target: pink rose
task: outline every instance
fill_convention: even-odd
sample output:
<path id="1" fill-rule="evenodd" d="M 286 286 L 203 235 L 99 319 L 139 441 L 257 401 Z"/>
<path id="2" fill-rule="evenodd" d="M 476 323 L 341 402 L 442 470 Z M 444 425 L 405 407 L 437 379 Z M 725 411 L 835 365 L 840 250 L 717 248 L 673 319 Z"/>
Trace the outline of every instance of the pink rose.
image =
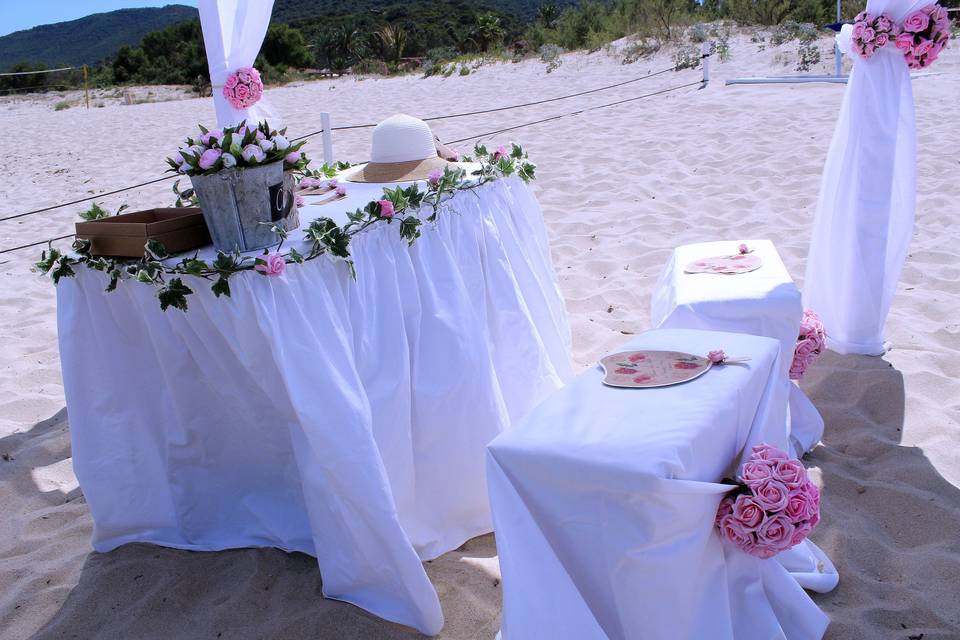
<path id="1" fill-rule="evenodd" d="M 879 30 L 884 31 L 889 31 L 892 26 L 892 22 L 890 18 L 884 14 L 877 18 L 876 22 L 876 26 Z"/>
<path id="2" fill-rule="evenodd" d="M 752 448 L 751 457 L 761 460 L 773 461 L 780 460 L 786 460 L 790 458 L 787 453 L 774 446 L 763 443 Z"/>
<path id="3" fill-rule="evenodd" d="M 637 373 L 636 369 L 624 367 L 619 368 L 615 369 L 614 373 L 622 375 L 627 375 Z"/>
<path id="4" fill-rule="evenodd" d="M 255 262 L 254 269 L 264 275 L 274 277 L 281 275 L 284 272 L 286 264 L 285 259 L 280 254 L 274 253 L 261 255 L 257 257 Z"/>
<path id="5" fill-rule="evenodd" d="M 751 460 L 744 464 L 740 476 L 740 480 L 752 488 L 773 477 L 773 469 L 771 463 L 761 460 Z"/>
<path id="6" fill-rule="evenodd" d="M 903 27 L 905 31 L 916 33 L 924 31 L 929 25 L 930 19 L 928 15 L 921 10 L 909 15 L 903 22 Z"/>
<path id="7" fill-rule="evenodd" d="M 852 37 L 856 40 L 865 40 L 864 35 L 865 30 L 868 26 L 863 22 L 858 22 L 853 26 L 852 33 Z"/>
<path id="8" fill-rule="evenodd" d="M 768 479 L 758 484 L 752 488 L 756 502 L 763 507 L 766 511 L 775 512 L 781 511 L 786 507 L 790 493 L 788 489 L 780 482 L 774 479 Z"/>
<path id="9" fill-rule="evenodd" d="M 240 83 L 246 85 L 250 83 L 252 79 L 249 68 L 243 68 L 238 70 L 236 74 L 238 79 Z"/>
<path id="10" fill-rule="evenodd" d="M 791 541 L 795 531 L 795 527 L 785 515 L 774 515 L 765 520 L 757 531 L 757 539 L 758 545 L 763 545 L 778 550 L 785 550 L 791 546 Z"/>
<path id="11" fill-rule="evenodd" d="M 286 155 L 284 159 L 284 162 L 291 165 L 295 165 L 300 161 L 303 156 L 302 152 L 298 151 L 293 151 Z"/>
<path id="12" fill-rule="evenodd" d="M 248 86 L 240 84 L 236 87 L 234 91 L 236 98 L 241 102 L 245 101 L 249 96 L 250 91 Z"/>
<path id="13" fill-rule="evenodd" d="M 335 189 L 335 194 L 339 197 L 343 197 L 347 195 L 347 191 L 346 186 L 342 185 L 338 185 Z"/>
<path id="14" fill-rule="evenodd" d="M 303 196 L 299 194 L 298 193 L 295 197 L 295 206 L 298 208 L 305 206 L 305 200 Z"/>
<path id="15" fill-rule="evenodd" d="M 751 552 L 755 546 L 755 542 L 751 532 L 747 530 L 741 522 L 731 514 L 729 514 L 721 518 L 719 527 L 722 536 L 744 551 Z"/>
<path id="16" fill-rule="evenodd" d="M 912 33 L 903 32 L 895 37 L 895 46 L 901 50 L 907 52 L 912 50 L 914 37 Z"/>
<path id="17" fill-rule="evenodd" d="M 815 526 L 808 522 L 804 522 L 796 527 L 793 535 L 790 541 L 790 546 L 793 547 L 802 542 L 809 534 Z"/>
<path id="18" fill-rule="evenodd" d="M 869 42 L 873 40 L 875 36 L 875 30 L 871 27 L 867 26 L 863 31 L 863 40 Z"/>
<path id="19" fill-rule="evenodd" d="M 505 145 L 500 145 L 496 150 L 493 156 L 493 160 L 496 161 L 502 158 L 505 158 L 509 156 L 509 151 Z"/>
<path id="20" fill-rule="evenodd" d="M 444 173 L 438 169 L 437 170 L 431 171 L 428 175 L 428 182 L 432 185 L 436 186 L 440 181 Z"/>
<path id="21" fill-rule="evenodd" d="M 725 352 L 722 350 L 714 350 L 709 352 L 708 359 L 711 363 L 716 364 L 722 364 L 726 358 Z"/>
<path id="22" fill-rule="evenodd" d="M 378 201 L 379 209 L 379 213 L 380 217 L 387 218 L 392 218 L 395 213 L 395 209 L 392 201 L 385 199 Z"/>
<path id="23" fill-rule="evenodd" d="M 723 517 L 732 513 L 733 510 L 734 498 L 728 495 L 721 500 L 717 510 L 715 521 L 715 526 L 719 527 Z"/>
<path id="24" fill-rule="evenodd" d="M 744 530 L 754 531 L 760 526 L 764 519 L 765 515 L 764 510 L 756 500 L 748 495 L 742 494 L 736 498 L 733 508 L 733 516 L 739 520 L 744 526 Z"/>
<path id="25" fill-rule="evenodd" d="M 209 170 L 215 165 L 222 155 L 222 151 L 218 149 L 207 149 L 202 154 L 198 163 L 201 169 L 205 170 Z"/>
<path id="26" fill-rule="evenodd" d="M 262 162 L 266 157 L 266 155 L 262 149 L 256 144 L 248 144 L 241 149 L 241 156 L 245 162 L 252 164 Z"/>
<path id="27" fill-rule="evenodd" d="M 229 74 L 224 82 L 224 86 L 231 89 L 235 88 L 238 84 L 238 80 L 235 74 Z"/>
<path id="28" fill-rule="evenodd" d="M 889 40 L 889 37 L 887 33 L 878 33 L 874 41 L 877 48 L 881 48 L 887 45 Z"/>
<path id="29" fill-rule="evenodd" d="M 747 254 L 751 252 L 749 248 L 745 243 L 741 243 L 738 248 L 738 250 L 739 254 L 743 255 Z"/>
<path id="30" fill-rule="evenodd" d="M 795 460 L 778 460 L 773 468 L 773 478 L 781 482 L 789 489 L 794 490 L 803 487 L 807 479 L 806 469 L 800 461 Z"/>
<path id="31" fill-rule="evenodd" d="M 813 501 L 807 493 L 801 491 L 791 494 L 784 512 L 793 522 L 801 522 L 809 519 L 817 512 L 818 507 Z"/>
<path id="32" fill-rule="evenodd" d="M 931 49 L 932 45 L 931 41 L 923 38 L 921 38 L 919 43 L 915 44 L 913 48 L 913 53 L 915 57 L 919 58 L 929 53 Z"/>

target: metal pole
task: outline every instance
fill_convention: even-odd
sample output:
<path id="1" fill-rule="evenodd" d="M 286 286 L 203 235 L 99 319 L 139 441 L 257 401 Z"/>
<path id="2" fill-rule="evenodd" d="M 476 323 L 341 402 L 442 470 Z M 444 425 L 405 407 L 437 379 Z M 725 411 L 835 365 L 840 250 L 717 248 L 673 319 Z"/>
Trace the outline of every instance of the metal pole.
<path id="1" fill-rule="evenodd" d="M 703 42 L 701 45 L 701 49 L 703 69 L 703 85 L 705 86 L 708 84 L 710 75 L 710 56 L 712 52 L 713 43 L 707 42 Z"/>
<path id="2" fill-rule="evenodd" d="M 840 77 L 843 71 L 842 62 L 842 54 L 835 40 L 834 46 L 835 50 L 835 76 Z M 842 0 L 837 0 L 836 20 L 839 24 L 842 19 Z"/>
<path id="3" fill-rule="evenodd" d="M 84 86 L 85 100 L 86 108 L 89 109 L 90 107 L 89 95 L 88 74 L 88 68 L 85 63 L 83 66 L 83 76 Z"/>
<path id="4" fill-rule="evenodd" d="M 332 166 L 334 163 L 332 139 L 332 133 L 330 121 L 330 114 L 327 112 L 320 112 L 322 134 L 323 154 L 324 162 L 327 164 Z"/>

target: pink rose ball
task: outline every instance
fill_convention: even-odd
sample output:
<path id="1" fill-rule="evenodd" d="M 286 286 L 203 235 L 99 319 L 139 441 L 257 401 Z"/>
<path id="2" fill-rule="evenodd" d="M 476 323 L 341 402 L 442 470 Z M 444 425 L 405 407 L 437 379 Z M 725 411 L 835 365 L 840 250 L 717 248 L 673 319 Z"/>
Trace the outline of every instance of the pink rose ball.
<path id="1" fill-rule="evenodd" d="M 379 213 L 380 217 L 387 218 L 391 218 L 395 215 L 395 210 L 392 201 L 385 199 L 378 201 L 379 209 Z"/>
<path id="2" fill-rule="evenodd" d="M 279 254 L 273 253 L 257 257 L 254 269 L 264 275 L 272 277 L 280 276 L 284 272 L 286 265 L 285 259 Z"/>
<path id="3" fill-rule="evenodd" d="M 754 498 L 759 505 L 767 511 L 774 512 L 782 511 L 787 505 L 789 499 L 790 493 L 783 483 L 771 478 L 760 483 L 753 487 Z"/>

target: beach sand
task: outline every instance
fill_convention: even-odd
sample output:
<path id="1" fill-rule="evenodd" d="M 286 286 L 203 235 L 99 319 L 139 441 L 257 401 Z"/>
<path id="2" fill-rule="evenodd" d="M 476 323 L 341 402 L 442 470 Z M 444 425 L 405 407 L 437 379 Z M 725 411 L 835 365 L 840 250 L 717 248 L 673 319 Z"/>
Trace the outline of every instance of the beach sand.
<path id="1" fill-rule="evenodd" d="M 723 79 L 756 74 L 789 74 L 797 43 L 764 49 L 743 34 L 730 39 L 731 59 L 713 66 L 713 82 L 704 90 L 695 87 L 499 134 L 493 140 L 522 142 L 540 167 L 534 187 L 543 206 L 555 265 L 572 323 L 575 362 L 581 369 L 649 326 L 649 300 L 657 276 L 673 245 L 714 239 L 771 238 L 801 286 L 822 167 L 843 93 L 843 85 L 724 86 Z M 960 98 L 960 48 L 952 46 L 932 70 L 938 74 L 914 80 L 919 142 L 917 227 L 887 328 L 894 349 L 882 358 L 826 355 L 802 384 L 827 421 L 823 442 L 805 460 L 824 487 L 823 521 L 812 537 L 830 556 L 842 576 L 837 590 L 814 598 L 832 618 L 828 639 L 960 638 L 960 391 L 960 269 L 957 262 L 960 129 L 951 110 Z M 269 549 L 195 553 L 132 544 L 105 555 L 91 552 L 91 518 L 71 468 L 69 433 L 57 350 L 54 287 L 28 270 L 39 249 L 0 255 L 0 511 L 0 638 L 332 638 L 415 638 L 417 633 L 375 618 L 350 605 L 320 599 L 320 575 L 313 558 Z M 214 122 L 210 99 L 53 111 L 54 97 L 0 101 L 0 122 L 6 142 L 0 152 L 0 217 L 162 176 L 164 158 L 198 122 Z M 332 112 L 335 126 L 373 122 L 399 111 L 426 117 L 559 96 L 643 75 L 672 65 L 670 50 L 630 65 L 609 51 L 565 55 L 561 67 L 548 74 L 542 61 L 492 64 L 451 78 L 339 79 L 271 89 L 266 94 L 294 136 L 320 128 L 320 110 Z M 442 639 L 492 639 L 499 626 L 501 597 L 495 542 L 488 534 L 426 565 L 447 616 Z M 454 140 L 695 81 L 699 70 L 661 75 L 617 89 L 548 104 L 432 123 L 441 139 Z M 81 205 L 0 223 L 0 249 L 71 232 Z M 101 201 L 109 208 L 169 204 L 169 181 Z M 369 130 L 336 133 L 334 141 L 338 159 L 366 158 Z M 829 42 L 823 39 L 821 73 L 831 69 Z M 319 141 L 306 147 L 319 160 Z"/>

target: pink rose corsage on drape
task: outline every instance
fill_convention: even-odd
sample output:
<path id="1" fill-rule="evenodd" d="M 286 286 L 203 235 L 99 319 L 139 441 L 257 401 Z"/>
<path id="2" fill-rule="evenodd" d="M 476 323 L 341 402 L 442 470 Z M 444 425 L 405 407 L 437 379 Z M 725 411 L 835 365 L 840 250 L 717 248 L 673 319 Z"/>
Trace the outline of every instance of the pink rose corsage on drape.
<path id="1" fill-rule="evenodd" d="M 901 24 L 896 24 L 888 14 L 874 15 L 863 11 L 855 17 L 850 38 L 850 48 L 862 58 L 868 59 L 885 46 L 895 47 L 902 52 L 909 68 L 914 70 L 926 68 L 935 61 L 950 39 L 951 26 L 947 10 L 938 4 L 930 4 L 906 16 Z"/>
<path id="2" fill-rule="evenodd" d="M 769 558 L 802 542 L 819 522 L 820 491 L 810 480 L 803 464 L 776 447 L 762 444 L 753 448 L 737 479 L 738 488 L 720 502 L 715 523 L 721 535 L 746 553 L 762 558 Z"/>
<path id="3" fill-rule="evenodd" d="M 790 380 L 801 380 L 806 371 L 819 357 L 821 353 L 826 347 L 827 336 L 823 325 L 819 317 L 814 311 L 808 309 L 803 312 L 798 339 L 789 373 Z"/>
<path id="4" fill-rule="evenodd" d="M 235 109 L 240 110 L 251 107 L 261 99 L 264 87 L 259 71 L 252 67 L 242 67 L 227 76 L 223 88 L 223 95 Z"/>

